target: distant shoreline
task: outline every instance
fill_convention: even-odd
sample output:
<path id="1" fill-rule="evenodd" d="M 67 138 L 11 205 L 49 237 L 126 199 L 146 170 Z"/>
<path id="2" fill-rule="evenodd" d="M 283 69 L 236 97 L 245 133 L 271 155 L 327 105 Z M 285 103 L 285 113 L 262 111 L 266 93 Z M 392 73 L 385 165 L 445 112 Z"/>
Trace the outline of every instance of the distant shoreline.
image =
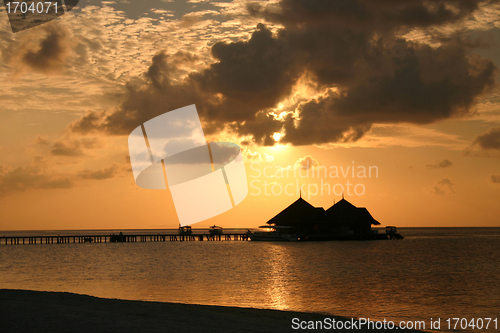
<path id="1" fill-rule="evenodd" d="M 233 332 L 293 332 L 309 330 L 292 329 L 292 318 L 298 318 L 302 321 L 321 321 L 326 318 L 347 321 L 351 319 L 323 314 L 260 309 L 156 302 L 109 299 L 64 292 L 46 292 L 23 290 L 0 289 L 0 328 L 6 332 L 43 332 L 50 331 L 73 332 Z M 388 330 L 378 330 L 358 329 L 357 332 L 384 332 Z"/>

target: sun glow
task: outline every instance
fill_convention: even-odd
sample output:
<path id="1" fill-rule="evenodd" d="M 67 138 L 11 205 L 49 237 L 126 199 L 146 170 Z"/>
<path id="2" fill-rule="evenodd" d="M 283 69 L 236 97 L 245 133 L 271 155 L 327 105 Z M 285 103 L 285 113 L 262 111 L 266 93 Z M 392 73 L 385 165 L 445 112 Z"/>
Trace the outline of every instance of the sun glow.
<path id="1" fill-rule="evenodd" d="M 277 132 L 276 131 L 273 135 L 273 139 L 277 142 L 279 141 L 282 135 L 281 133 Z"/>

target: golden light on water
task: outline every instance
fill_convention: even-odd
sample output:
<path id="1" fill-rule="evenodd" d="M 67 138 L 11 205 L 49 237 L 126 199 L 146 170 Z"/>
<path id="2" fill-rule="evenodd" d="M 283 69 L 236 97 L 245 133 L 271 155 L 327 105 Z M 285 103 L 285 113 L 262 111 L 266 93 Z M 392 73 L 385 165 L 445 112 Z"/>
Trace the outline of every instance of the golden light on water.
<path id="1" fill-rule="evenodd" d="M 287 248 L 279 245 L 272 244 L 267 247 L 266 252 L 270 254 L 267 262 L 268 274 L 266 283 L 268 287 L 266 293 L 270 300 L 274 309 L 282 310 L 286 310 L 290 307 L 289 282 L 289 277 L 291 272 L 289 272 L 290 259 L 288 253 Z"/>

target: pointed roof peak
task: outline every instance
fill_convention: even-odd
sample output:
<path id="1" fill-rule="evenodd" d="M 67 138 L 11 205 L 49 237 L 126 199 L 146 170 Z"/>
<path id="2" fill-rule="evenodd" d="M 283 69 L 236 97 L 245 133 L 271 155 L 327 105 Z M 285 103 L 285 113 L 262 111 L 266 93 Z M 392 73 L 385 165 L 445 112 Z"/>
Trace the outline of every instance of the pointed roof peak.
<path id="1" fill-rule="evenodd" d="M 348 201 L 343 197 L 343 198 L 330 207 L 327 211 L 334 209 L 349 209 L 356 208 L 356 206 L 355 206 Z"/>
<path id="2" fill-rule="evenodd" d="M 301 197 L 300 196 L 297 200 L 292 203 L 293 204 L 298 202 L 302 202 L 307 203 L 307 204 L 313 206 L 303 198 Z"/>
<path id="3" fill-rule="evenodd" d="M 324 208 L 319 208 L 319 210 L 313 206 L 308 202 L 301 197 L 299 198 L 275 216 L 266 223 L 268 224 L 285 225 L 289 225 L 309 216 L 315 216 L 318 212 L 320 210 L 324 212 Z"/>

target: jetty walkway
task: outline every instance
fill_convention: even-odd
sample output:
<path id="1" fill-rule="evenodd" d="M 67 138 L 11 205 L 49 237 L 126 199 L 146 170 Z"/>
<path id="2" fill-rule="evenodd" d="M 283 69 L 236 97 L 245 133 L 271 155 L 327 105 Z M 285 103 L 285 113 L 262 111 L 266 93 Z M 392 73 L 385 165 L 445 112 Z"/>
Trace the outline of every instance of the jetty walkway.
<path id="1" fill-rule="evenodd" d="M 76 235 L 30 235 L 18 236 L 14 235 L 10 236 L 8 235 L 0 236 L 0 245 L 35 244 L 50 244 L 97 243 L 122 242 L 126 243 L 133 242 L 155 242 L 178 241 L 245 241 L 249 240 L 248 230 L 223 232 L 222 234 L 210 234 L 206 229 L 202 230 L 193 229 L 192 234 L 179 234 L 177 229 L 172 229 L 162 233 L 150 234 L 137 234 L 133 233 L 127 234 L 96 234 L 86 235 L 82 234 Z"/>

